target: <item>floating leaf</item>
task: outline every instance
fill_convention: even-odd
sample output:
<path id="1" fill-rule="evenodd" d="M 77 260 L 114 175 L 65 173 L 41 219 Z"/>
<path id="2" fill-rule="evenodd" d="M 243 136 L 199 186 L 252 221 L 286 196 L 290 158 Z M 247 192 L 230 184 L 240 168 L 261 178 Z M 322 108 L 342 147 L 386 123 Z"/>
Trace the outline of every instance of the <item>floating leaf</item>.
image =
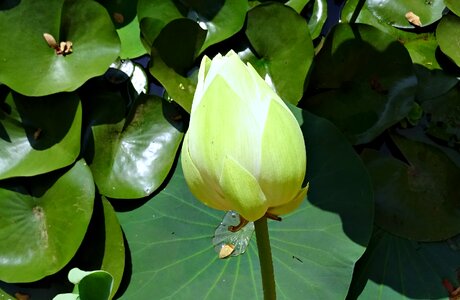
<path id="1" fill-rule="evenodd" d="M 436 30 L 436 35 L 439 46 L 443 53 L 444 53 L 458 65 L 456 66 L 460 66 L 460 54 L 459 50 L 460 38 L 460 17 L 452 15 L 447 15 L 443 17 Z"/>
<path id="2" fill-rule="evenodd" d="M 312 14 L 308 22 L 308 25 L 310 30 L 310 34 L 312 39 L 315 39 L 320 36 L 328 15 L 327 2 L 326 0 L 315 0 L 313 5 L 313 9 Z"/>
<path id="3" fill-rule="evenodd" d="M 138 0 L 120 0 L 116 1 L 104 0 L 96 0 L 106 8 L 117 30 L 118 36 L 120 37 L 121 47 L 120 57 L 126 59 L 139 57 L 147 53 L 147 51 L 143 45 L 140 36 L 139 22 L 137 16 L 137 8 Z"/>
<path id="4" fill-rule="evenodd" d="M 459 2 L 456 0 L 444 0 L 445 5 L 446 3 L 447 8 L 453 12 L 458 16 L 460 17 L 460 2 Z"/>
<path id="5" fill-rule="evenodd" d="M 69 283 L 67 274 L 71 269 L 76 267 L 87 270 L 103 270 L 109 272 L 113 277 L 112 297 L 116 292 L 121 282 L 124 271 L 125 261 L 125 252 L 123 236 L 118 220 L 113 209 L 108 201 L 104 198 L 96 197 L 94 208 L 90 223 L 84 238 L 77 252 L 66 266 L 58 272 L 37 282 L 17 284 L 6 284 L 0 281 L 0 288 L 4 288 L 11 293 L 19 291 L 30 296 L 33 299 L 51 299 L 58 294 L 65 294 L 71 296 L 70 292 L 73 290 L 73 285 Z"/>
<path id="6" fill-rule="evenodd" d="M 458 286 L 457 277 L 460 260 L 458 238 L 446 241 L 434 243 L 424 243 L 411 241 L 395 236 L 376 227 L 370 243 L 363 257 L 358 261 L 353 279 L 347 299 L 373 299 L 377 298 L 383 300 L 406 299 L 448 299 L 449 294 L 442 282 L 450 281 L 454 286 Z"/>
<path id="7" fill-rule="evenodd" d="M 413 35 L 415 34 L 406 31 L 400 30 L 392 26 L 388 23 L 376 17 L 369 9 L 368 5 L 368 1 L 356 0 L 347 0 L 341 12 L 341 23 L 358 23 L 367 24 L 372 26 L 376 28 L 385 33 L 389 34 L 393 36 L 398 40 L 402 37 L 406 37 L 408 35 Z"/>
<path id="8" fill-rule="evenodd" d="M 72 168 L 63 174 L 59 172 L 40 176 L 32 179 L 15 180 L 3 181 L 0 185 L 0 236 L 3 245 L 0 250 L 0 280 L 8 282 L 26 282 L 35 281 L 58 271 L 67 264 L 77 251 L 85 234 L 93 211 L 94 189 L 93 179 L 90 170 L 84 161 L 78 161 Z"/>
<path id="9" fill-rule="evenodd" d="M 3 57 L 0 61 L 0 81 L 21 94 L 32 96 L 40 96 L 65 91 L 73 91 L 90 78 L 102 74 L 115 59 L 118 55 L 120 46 L 118 37 L 111 21 L 103 7 L 94 1 L 87 0 L 71 1 L 59 0 L 50 2 L 46 1 L 22 0 L 20 4 L 9 10 L 2 11 L 0 15 L 0 27 L 10 29 L 0 31 L 0 57 Z M 43 37 L 43 33 L 49 33 L 56 39 L 57 43 L 69 41 L 73 43 L 73 52 L 68 55 L 57 55 L 55 50 L 50 48 Z"/>
<path id="10" fill-rule="evenodd" d="M 3 300 L 18 300 L 14 297 L 9 295 L 1 289 L 0 290 L 0 299 Z"/>
<path id="11" fill-rule="evenodd" d="M 295 104 L 301 99 L 304 89 L 304 85 L 309 70 L 313 60 L 314 53 L 313 46 L 309 32 L 308 25 L 303 18 L 298 15 L 295 11 L 285 5 L 273 2 L 259 5 L 249 11 L 247 25 L 245 32 L 255 52 L 246 51 L 242 53 L 243 59 L 250 62 L 258 72 L 277 92 L 285 101 Z M 283 20 L 283 26 L 279 26 L 278 20 Z"/>
<path id="12" fill-rule="evenodd" d="M 188 19 L 181 18 L 172 21 L 165 26 L 153 42 L 153 47 L 151 51 L 151 62 L 149 70 L 152 75 L 163 85 L 171 98 L 187 111 L 190 112 L 191 105 L 195 89 L 196 83 L 191 80 L 186 75 L 195 62 L 195 54 L 200 44 L 205 39 L 205 32 L 200 28 L 198 24 Z"/>
<path id="13" fill-rule="evenodd" d="M 451 74 L 449 74 L 441 70 L 429 70 L 421 66 L 415 65 L 414 69 L 418 79 L 419 85 L 418 83 L 417 90 L 416 99 L 421 103 L 428 100 L 441 96 L 446 93 L 459 83 L 459 79 Z"/>
<path id="14" fill-rule="evenodd" d="M 113 22 L 117 29 L 121 28 L 127 25 L 136 18 L 137 14 L 137 8 L 138 0 L 120 0 L 116 1 L 104 0 L 95 0 L 105 7 L 109 14 Z"/>
<path id="15" fill-rule="evenodd" d="M 414 64 L 420 64 L 429 69 L 441 69 L 437 61 L 436 52 L 438 45 L 435 37 L 433 33 L 427 32 L 418 33 L 398 29 L 378 18 L 369 10 L 368 1 L 355 0 L 351 0 L 346 2 L 341 14 L 341 21 L 344 22 L 368 24 L 392 36 L 406 47 Z"/>
<path id="16" fill-rule="evenodd" d="M 367 0 L 367 5 L 369 10 L 375 17 L 388 24 L 400 28 L 411 28 L 429 25 L 437 21 L 442 17 L 442 13 L 445 7 L 444 0 L 401 0 L 397 1 L 385 0 Z"/>
<path id="17" fill-rule="evenodd" d="M 438 48 L 438 44 L 435 35 L 432 33 L 422 33 L 413 36 L 402 41 L 404 45 L 408 51 L 414 64 L 420 65 L 430 70 L 440 70 L 441 68 L 437 59 L 436 49 Z"/>
<path id="18" fill-rule="evenodd" d="M 5 110 L 0 110 L 0 179 L 18 176 L 31 176 L 49 172 L 68 165 L 74 162 L 80 151 L 80 138 L 82 113 L 80 101 L 75 93 L 61 93 L 48 96 L 31 98 L 14 93 L 10 93 L 5 102 Z"/>
<path id="19" fill-rule="evenodd" d="M 123 27 L 118 29 L 117 30 L 121 42 L 121 46 L 120 57 L 123 58 L 135 58 L 143 55 L 148 53 L 147 49 L 145 48 L 140 39 L 140 26 L 138 18 L 136 16 L 130 23 Z"/>
<path id="20" fill-rule="evenodd" d="M 240 30 L 243 26 L 248 6 L 247 1 L 243 0 L 222 1 L 224 0 L 188 1 L 156 0 L 152 1 L 140 0 L 139 3 L 138 14 L 141 27 L 141 31 L 147 45 L 151 46 L 160 33 L 167 24 L 178 19 L 188 19 L 199 25 L 205 33 L 205 39 L 201 43 L 197 43 L 198 48 L 196 52 L 195 57 L 211 45 L 215 44 L 228 38 Z"/>
<path id="21" fill-rule="evenodd" d="M 444 143 L 450 147 L 460 149 L 460 89 L 458 83 L 457 86 L 453 88 L 449 91 L 435 98 L 427 100 L 422 103 L 422 107 L 428 117 L 426 132 L 428 135 L 434 138 L 438 141 Z"/>
<path id="22" fill-rule="evenodd" d="M 413 72 L 412 63 L 406 49 L 390 36 L 368 25 L 360 24 L 339 24 L 331 30 L 317 58 L 316 63 L 311 76 L 309 89 L 301 105 L 316 114 L 329 119 L 341 129 L 353 144 L 367 143 L 379 135 L 386 129 L 405 118 L 412 108 L 416 89 L 417 82 Z"/>
<path id="23" fill-rule="evenodd" d="M 394 141 L 410 164 L 408 165 L 392 157 L 383 157 L 369 151 L 362 153 L 373 182 L 376 205 L 376 224 L 393 234 L 406 238 L 419 241 L 437 241 L 449 238 L 460 232 L 460 225 L 458 221 L 460 217 L 460 205 L 457 204 L 460 193 L 460 171 L 442 151 L 430 145 L 408 140 L 397 136 L 393 136 Z"/>
<path id="24" fill-rule="evenodd" d="M 294 9 L 296 12 L 300 14 L 302 10 L 310 1 L 311 0 L 290 0 L 286 2 L 285 5 L 290 7 Z"/>
<path id="25" fill-rule="evenodd" d="M 60 294 L 53 298 L 53 300 L 70 300 L 77 299 L 100 300 L 108 300 L 111 293 L 113 282 L 113 278 L 111 274 L 107 272 L 101 270 L 91 271 L 83 271 L 77 268 L 72 268 L 74 269 L 70 270 L 68 275 L 69 281 L 75 284 L 75 288 L 74 293 Z"/>
<path id="26" fill-rule="evenodd" d="M 173 105 L 167 103 L 159 97 L 151 95 L 141 95 L 136 101 L 131 112 L 126 118 L 122 115 L 117 116 L 123 118 L 114 123 L 108 122 L 103 115 L 103 111 L 107 106 L 101 105 L 102 112 L 95 110 L 93 116 L 92 137 L 94 141 L 94 155 L 91 160 L 90 166 L 97 186 L 101 194 L 113 198 L 141 198 L 154 192 L 163 182 L 170 170 L 183 136 L 182 127 L 182 115 Z M 100 99 L 107 104 L 118 101 L 115 99 Z"/>
<path id="27" fill-rule="evenodd" d="M 150 73 L 163 85 L 167 92 L 169 98 L 177 103 L 186 111 L 190 113 L 194 94 L 196 87 L 196 82 L 187 77 L 177 74 L 174 69 L 168 66 L 162 59 L 157 51 L 153 50 L 151 54 L 152 63 L 149 69 Z"/>

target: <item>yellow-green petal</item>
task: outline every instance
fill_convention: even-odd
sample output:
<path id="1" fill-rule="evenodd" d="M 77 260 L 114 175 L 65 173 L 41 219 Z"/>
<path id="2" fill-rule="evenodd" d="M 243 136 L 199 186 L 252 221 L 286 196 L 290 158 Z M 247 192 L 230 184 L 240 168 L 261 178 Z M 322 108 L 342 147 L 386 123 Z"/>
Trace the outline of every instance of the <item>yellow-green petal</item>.
<path id="1" fill-rule="evenodd" d="M 188 149 L 188 135 L 186 134 L 182 148 L 181 155 L 181 162 L 184 175 L 187 184 L 190 190 L 195 197 L 200 200 L 206 205 L 215 209 L 224 210 L 229 210 L 232 209 L 225 204 L 225 200 L 219 195 L 211 181 L 204 179 L 201 175 L 199 171 L 194 164 L 190 156 Z"/>
<path id="2" fill-rule="evenodd" d="M 189 137 L 189 149 L 192 159 L 202 175 L 210 178 L 214 181 L 218 182 L 223 166 L 224 157 L 228 155 L 232 156 L 241 165 L 246 169 L 253 174 L 259 170 L 260 156 L 260 146 L 262 134 L 262 129 L 255 118 L 253 113 L 249 110 L 245 99 L 243 99 L 229 88 L 228 84 L 221 76 L 217 76 L 203 95 L 203 99 L 198 107 L 192 114 L 188 131 Z"/>
<path id="3" fill-rule="evenodd" d="M 255 177 L 253 176 L 234 160 L 231 157 L 227 157 L 224 162 L 224 166 L 220 182 L 225 198 L 239 214 L 249 221 L 254 221 L 262 217 L 265 213 L 267 209 L 267 205 L 265 197 Z"/>
<path id="4" fill-rule="evenodd" d="M 299 191 L 304 180 L 306 169 L 306 155 L 303 135 L 297 122 L 294 116 L 281 105 L 278 102 L 272 101 L 269 110 L 264 132 L 262 140 L 261 149 L 262 153 L 260 174 L 258 179 L 261 187 L 265 194 L 269 202 L 269 207 L 275 207 L 285 204 L 293 199 Z"/>
<path id="5" fill-rule="evenodd" d="M 286 214 L 291 212 L 298 208 L 301 204 L 305 198 L 308 191 L 308 184 L 306 187 L 302 188 L 296 196 L 295 198 L 283 205 L 275 207 L 268 208 L 268 212 L 277 216 Z"/>

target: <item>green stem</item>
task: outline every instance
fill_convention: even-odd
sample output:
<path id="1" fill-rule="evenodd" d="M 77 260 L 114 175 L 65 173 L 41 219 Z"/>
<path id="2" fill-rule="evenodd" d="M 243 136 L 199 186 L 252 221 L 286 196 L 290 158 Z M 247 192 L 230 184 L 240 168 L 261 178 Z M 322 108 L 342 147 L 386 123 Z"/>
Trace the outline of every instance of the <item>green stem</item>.
<path id="1" fill-rule="evenodd" d="M 261 270 L 262 281 L 264 296 L 264 300 L 272 300 L 276 299 L 276 290 L 272 257 L 269 236 L 268 228 L 267 223 L 267 218 L 264 216 L 255 222 L 255 229 L 258 249 L 259 259 Z"/>

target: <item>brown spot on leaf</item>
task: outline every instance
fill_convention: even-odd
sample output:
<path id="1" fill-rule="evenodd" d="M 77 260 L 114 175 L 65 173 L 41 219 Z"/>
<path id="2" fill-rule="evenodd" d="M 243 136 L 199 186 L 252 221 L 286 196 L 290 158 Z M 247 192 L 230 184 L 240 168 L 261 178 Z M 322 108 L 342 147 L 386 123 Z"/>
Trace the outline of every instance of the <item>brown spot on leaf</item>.
<path id="1" fill-rule="evenodd" d="M 422 24 L 419 16 L 414 13 L 411 11 L 410 11 L 405 14 L 405 18 L 412 24 L 420 27 Z"/>
<path id="2" fill-rule="evenodd" d="M 42 207 L 38 206 L 35 206 L 32 210 L 32 212 L 36 219 L 39 227 L 40 237 L 43 247 L 47 248 L 49 243 L 48 238 L 49 240 L 48 234 L 45 214 Z"/>
<path id="3" fill-rule="evenodd" d="M 115 20 L 116 23 L 122 24 L 124 21 L 124 17 L 121 13 L 115 12 L 112 15 L 114 20 Z"/>
<path id="4" fill-rule="evenodd" d="M 31 297 L 27 294 L 24 294 L 20 292 L 16 292 L 14 295 L 17 300 L 29 300 L 30 298 Z"/>
<path id="5" fill-rule="evenodd" d="M 41 134 L 42 130 L 41 128 L 37 128 L 33 135 L 33 137 L 35 141 L 39 139 Z"/>

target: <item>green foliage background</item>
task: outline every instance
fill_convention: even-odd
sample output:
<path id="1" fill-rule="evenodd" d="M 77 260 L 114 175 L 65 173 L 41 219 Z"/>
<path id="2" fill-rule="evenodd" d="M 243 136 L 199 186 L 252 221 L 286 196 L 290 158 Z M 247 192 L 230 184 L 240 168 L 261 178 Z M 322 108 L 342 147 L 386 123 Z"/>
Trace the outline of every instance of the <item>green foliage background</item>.
<path id="1" fill-rule="evenodd" d="M 55 0 L 51 1 L 9 0 L 0 2 L 0 166 L 0 299 L 12 299 L 17 292 L 38 299 L 52 299 L 56 294 L 73 292 L 66 274 L 73 268 L 108 271 L 114 278 L 111 297 L 127 299 L 223 299 L 259 299 L 263 297 L 255 236 L 244 255 L 222 260 L 216 254 L 210 241 L 225 212 L 211 210 L 193 197 L 185 184 L 178 155 L 187 126 L 200 58 L 234 50 L 246 62 L 251 63 L 259 73 L 290 106 L 304 134 L 308 160 L 307 177 L 311 188 L 301 207 L 278 222 L 269 222 L 278 299 L 448 299 L 460 284 L 457 271 L 460 266 L 460 154 L 460 3 L 448 0 L 347 0 L 332 6 L 324 0 L 257 1 L 235 0 L 143 0 L 133 1 Z M 58 43 L 72 41 L 72 54 L 60 55 L 45 42 L 43 33 L 51 33 Z M 408 11 L 420 17 L 421 26 L 406 20 Z M 341 10 L 337 20 L 331 12 Z"/>

